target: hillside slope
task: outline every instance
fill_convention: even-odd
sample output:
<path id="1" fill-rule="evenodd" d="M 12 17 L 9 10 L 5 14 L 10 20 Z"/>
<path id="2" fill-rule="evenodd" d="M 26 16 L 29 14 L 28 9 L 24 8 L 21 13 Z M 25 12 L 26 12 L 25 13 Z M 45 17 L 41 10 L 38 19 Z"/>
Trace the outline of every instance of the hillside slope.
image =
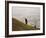
<path id="1" fill-rule="evenodd" d="M 33 29 L 32 25 L 29 25 L 25 24 L 14 18 L 12 18 L 12 31 L 16 31 L 25 30 L 32 30 Z"/>

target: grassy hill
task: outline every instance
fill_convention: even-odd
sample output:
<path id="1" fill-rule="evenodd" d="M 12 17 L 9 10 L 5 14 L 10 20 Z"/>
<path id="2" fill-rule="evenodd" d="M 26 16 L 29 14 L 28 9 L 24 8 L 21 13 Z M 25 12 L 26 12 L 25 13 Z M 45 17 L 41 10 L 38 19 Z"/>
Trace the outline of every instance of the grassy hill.
<path id="1" fill-rule="evenodd" d="M 32 30 L 33 26 L 32 28 L 32 25 L 29 25 L 25 24 L 14 18 L 12 18 L 12 31 L 16 31 L 25 30 Z"/>

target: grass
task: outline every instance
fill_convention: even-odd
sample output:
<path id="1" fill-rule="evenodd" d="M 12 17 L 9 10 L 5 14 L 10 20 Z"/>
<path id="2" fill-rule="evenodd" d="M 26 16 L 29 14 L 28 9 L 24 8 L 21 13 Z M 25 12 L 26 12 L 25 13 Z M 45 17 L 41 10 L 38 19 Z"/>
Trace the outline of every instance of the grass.
<path id="1" fill-rule="evenodd" d="M 32 30 L 33 26 L 32 28 L 32 25 L 29 25 L 25 24 L 14 18 L 12 18 L 12 31 L 16 31 L 25 30 Z"/>

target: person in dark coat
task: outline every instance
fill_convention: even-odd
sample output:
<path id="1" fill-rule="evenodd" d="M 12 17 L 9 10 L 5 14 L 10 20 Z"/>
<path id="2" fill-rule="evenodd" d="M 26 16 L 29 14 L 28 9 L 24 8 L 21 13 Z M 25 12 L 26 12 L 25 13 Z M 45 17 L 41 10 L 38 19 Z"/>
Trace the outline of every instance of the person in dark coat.
<path id="1" fill-rule="evenodd" d="M 25 22 L 27 25 L 27 18 L 25 18 Z"/>

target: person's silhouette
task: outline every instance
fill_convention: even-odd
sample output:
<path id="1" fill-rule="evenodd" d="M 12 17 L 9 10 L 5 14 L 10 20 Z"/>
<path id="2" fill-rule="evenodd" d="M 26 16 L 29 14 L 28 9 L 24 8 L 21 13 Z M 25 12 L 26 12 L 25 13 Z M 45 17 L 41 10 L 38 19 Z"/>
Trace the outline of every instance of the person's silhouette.
<path id="1" fill-rule="evenodd" d="M 25 18 L 25 22 L 27 25 L 27 18 Z"/>

